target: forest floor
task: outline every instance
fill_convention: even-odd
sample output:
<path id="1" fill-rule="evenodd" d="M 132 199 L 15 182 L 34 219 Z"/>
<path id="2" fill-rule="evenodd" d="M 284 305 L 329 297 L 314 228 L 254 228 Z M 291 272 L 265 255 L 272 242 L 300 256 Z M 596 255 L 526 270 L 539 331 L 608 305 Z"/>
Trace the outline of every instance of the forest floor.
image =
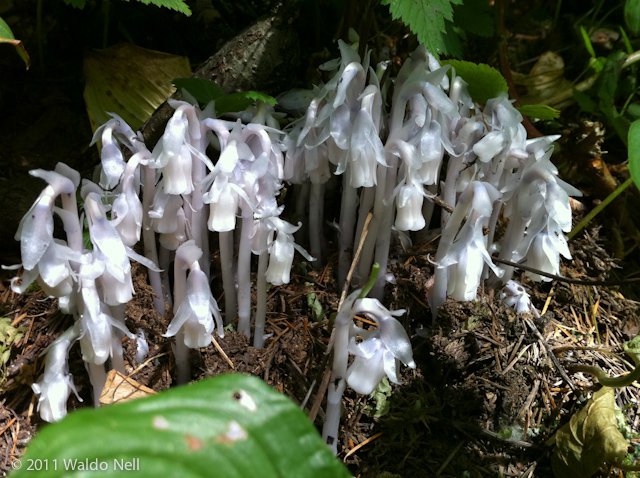
<path id="1" fill-rule="evenodd" d="M 612 259 L 610 222 L 600 228 L 598 220 L 568 243 L 574 260 L 562 262 L 562 277 L 603 281 L 598 285 L 583 285 L 558 281 L 535 283 L 522 279 L 542 317 L 518 315 L 500 303 L 497 290 L 481 289 L 475 302 L 446 302 L 434 323 L 426 299 L 437 240 L 405 250 L 396 245 L 390 267 L 396 283 L 387 287 L 384 303 L 389 309 L 407 309 L 401 320 L 411 335 L 417 369 L 402 369 L 402 385 L 383 384 L 372 396 L 365 397 L 346 391 L 339 454 L 355 476 L 552 477 L 548 439 L 579 409 L 598 386 L 588 374 L 569 372 L 575 364 L 597 365 L 611 375 L 622 374 L 634 367 L 621 346 L 640 333 L 640 308 L 637 291 L 607 281 L 638 275 L 638 267 Z M 87 146 L 91 135 L 82 99 L 81 58 L 64 55 L 61 63 L 50 57 L 46 75 L 24 73 L 14 64 L 0 81 L 0 109 L 11 113 L 0 116 L 0 209 L 5 219 L 0 226 L 0 264 L 19 263 L 13 234 L 18 221 L 42 187 L 42 182 L 27 175 L 29 168 L 52 168 L 57 161 L 65 161 L 90 178 L 98 154 Z M 296 402 L 320 427 L 323 416 L 322 388 L 328 368 L 325 352 L 331 331 L 330 318 L 337 308 L 340 293 L 334 280 L 335 253 L 321 270 L 294 268 L 291 285 L 272 288 L 269 295 L 267 332 L 273 335 L 260 350 L 251 347 L 244 336 L 230 330 L 211 347 L 191 352 L 193 380 L 232 371 L 257 375 Z M 43 371 L 43 352 L 72 321 L 59 313 L 56 302 L 36 289 L 19 296 L 9 290 L 9 271 L 0 276 L 0 316 L 22 333 L 22 338 L 8 344 L 6 336 L 0 338 L 0 475 L 5 475 L 43 424 L 38 415 L 31 386 Z M 157 392 L 173 386 L 175 373 L 169 339 L 161 337 L 172 317 L 155 313 L 144 270 L 135 267 L 135 300 L 126 307 L 126 324 L 131 332 L 144 331 L 151 349 L 143 364 L 135 360 L 135 345 L 125 337 L 123 344 L 130 378 Z M 616 400 L 634 437 L 640 433 L 640 386 L 636 383 L 616 391 Z M 77 347 L 73 347 L 69 366 L 82 401 L 70 398 L 70 411 L 91 403 L 91 388 Z M 620 469 L 603 469 L 600 476 L 625 476 Z M 322 312 L 310 306 L 311 292 Z M 640 448 L 639 438 L 631 438 L 631 444 Z"/>
<path id="2" fill-rule="evenodd" d="M 433 244 L 398 254 L 392 266 L 397 283 L 387 289 L 386 306 L 408 310 L 402 321 L 411 333 L 417 369 L 402 371 L 402 385 L 381 386 L 370 398 L 347 392 L 341 434 L 340 455 L 356 476 L 434 476 L 550 476 L 550 448 L 545 443 L 565 421 L 583 405 L 594 386 L 591 376 L 581 373 L 569 374 L 570 383 L 561 377 L 572 364 L 595 364 L 614 376 L 629 370 L 630 364 L 621 347 L 640 332 L 640 303 L 625 298 L 617 287 L 575 285 L 559 282 L 540 284 L 528 283 L 542 318 L 516 314 L 501 304 L 494 290 L 483 290 L 475 303 L 446 302 L 434 324 L 425 297 L 433 267 L 428 259 L 435 253 Z M 328 368 L 324 354 L 331 330 L 327 316 L 337 308 L 338 296 L 330 264 L 320 271 L 296 271 L 290 285 L 271 289 L 267 332 L 273 334 L 262 350 L 251 347 L 243 335 L 230 330 L 217 342 L 226 356 L 213 346 L 191 353 L 193 381 L 231 371 L 257 375 L 301 405 L 322 424 L 322 400 L 317 391 Z M 42 352 L 71 322 L 59 313 L 55 301 L 37 290 L 21 296 L 12 293 L 4 281 L 0 287 L 0 314 L 25 333 L 11 348 L 11 358 L 4 367 L 0 416 L 0 471 L 6 472 L 42 423 L 36 411 L 36 401 L 30 387 L 42 371 Z M 150 348 L 148 358 L 141 364 L 135 360 L 135 342 L 123 338 L 129 377 L 156 392 L 171 387 L 175 373 L 169 341 L 162 336 L 171 317 L 155 314 L 144 270 L 135 268 L 136 299 L 127 306 L 126 324 L 130 331 L 145 331 Z M 593 230 L 570 243 L 574 260 L 560 271 L 565 278 L 606 278 L 613 264 Z M 632 431 L 640 431 L 640 387 L 634 385 L 620 390 L 615 398 Z M 91 404 L 91 390 L 79 351 L 74 347 L 69 366 L 83 403 L 72 397 L 69 410 Z M 313 292 L 323 311 L 319 319 L 309 306 L 308 295 Z"/>

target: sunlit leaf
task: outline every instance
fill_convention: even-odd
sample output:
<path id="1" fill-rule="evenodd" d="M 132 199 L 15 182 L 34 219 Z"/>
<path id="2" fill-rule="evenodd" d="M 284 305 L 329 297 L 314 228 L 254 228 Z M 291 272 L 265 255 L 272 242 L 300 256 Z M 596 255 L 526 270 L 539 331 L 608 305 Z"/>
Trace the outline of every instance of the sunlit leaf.
<path id="1" fill-rule="evenodd" d="M 517 108 L 522 115 L 542 120 L 549 120 L 558 118 L 560 115 L 560 111 L 550 106 L 542 104 L 531 104 L 529 105 L 522 105 Z"/>
<path id="2" fill-rule="evenodd" d="M 135 130 L 139 129 L 142 125 L 153 113 L 175 90 L 171 82 L 174 78 L 190 75 L 190 69 L 188 58 L 142 48 L 128 44 L 122 44 L 106 49 L 89 52 L 84 59 L 85 86 L 84 97 L 93 130 L 109 118 L 108 113 L 113 112 L 118 114 Z"/>
<path id="3" fill-rule="evenodd" d="M 22 462 L 26 464 L 35 461 L 58 465 L 39 469 L 35 474 L 25 466 L 11 478 L 46 478 L 90 476 L 96 478 L 111 476 L 134 476 L 138 478 L 174 477 L 205 478 L 268 478 L 285 477 L 308 478 L 345 478 L 350 476 L 345 467 L 335 458 L 305 414 L 291 401 L 255 377 L 235 374 L 219 376 L 143 398 L 96 409 L 86 409 L 71 413 L 60 422 L 44 427 L 30 443 Z M 94 463 L 96 471 L 89 471 L 84 465 Z"/>
<path id="4" fill-rule="evenodd" d="M 488 99 L 496 97 L 502 93 L 506 93 L 508 90 L 507 82 L 500 72 L 494 68 L 486 64 L 478 64 L 471 62 L 459 60 L 445 60 L 442 64 L 450 64 L 455 70 L 457 75 L 463 78 L 468 84 L 469 92 L 474 100 L 481 103 L 485 103 Z"/>
<path id="5" fill-rule="evenodd" d="M 591 476 L 606 463 L 614 464 L 622 462 L 626 455 L 629 444 L 620 431 L 617 424 L 614 392 L 614 388 L 604 387 L 593 394 L 585 407 L 571 417 L 570 421 L 557 431 L 550 441 L 556 445 L 552 458 L 552 468 L 555 476 L 559 478 L 587 478 Z"/>
<path id="6" fill-rule="evenodd" d="M 391 14 L 394 19 L 399 19 L 408 26 L 422 44 L 435 55 L 447 53 L 445 42 L 446 22 L 453 20 L 453 5 L 459 5 L 463 3 L 462 0 L 382 0 L 382 5 L 388 5 Z"/>

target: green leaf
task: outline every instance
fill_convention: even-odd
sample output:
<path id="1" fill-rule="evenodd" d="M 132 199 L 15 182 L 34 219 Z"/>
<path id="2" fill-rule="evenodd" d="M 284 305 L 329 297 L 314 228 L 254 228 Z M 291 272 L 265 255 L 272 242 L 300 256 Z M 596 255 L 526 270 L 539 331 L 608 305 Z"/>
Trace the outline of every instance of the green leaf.
<path id="1" fill-rule="evenodd" d="M 215 109 L 217 114 L 222 114 L 232 112 L 238 112 L 244 110 L 250 106 L 256 101 L 264 101 L 270 104 L 275 105 L 277 102 L 274 97 L 254 91 L 247 91 L 245 92 L 238 92 L 225 95 L 218 98 L 215 102 Z"/>
<path id="2" fill-rule="evenodd" d="M 629 167 L 630 174 L 637 188 L 640 189 L 640 120 L 636 120 L 630 126 L 628 134 L 628 145 Z"/>
<path id="3" fill-rule="evenodd" d="M 624 7 L 624 17 L 627 27 L 631 32 L 632 34 L 636 36 L 640 34 L 640 0 L 626 0 Z"/>
<path id="4" fill-rule="evenodd" d="M 618 428 L 614 395 L 614 388 L 604 387 L 595 393 L 582 410 L 572 416 L 569 422 L 559 429 L 550 441 L 556 445 L 552 458 L 552 469 L 556 477 L 571 478 L 582 478 L 592 476 L 604 463 L 619 464 L 625 457 L 629 444 Z"/>
<path id="5" fill-rule="evenodd" d="M 180 477 L 269 478 L 274 477 L 319 478 L 350 477 L 348 471 L 333 455 L 299 407 L 256 377 L 231 374 L 223 375 L 140 399 L 92 410 L 86 409 L 71 413 L 60 422 L 44 427 L 29 445 L 22 462 L 26 464 L 32 460 L 49 464 L 48 469 L 37 472 L 38 478 L 90 476 L 94 478 L 109 476 L 133 476 L 137 478 Z M 24 467 L 11 478 L 29 478 L 35 474 Z M 86 465 L 95 466 L 99 471 L 88 473 Z"/>
<path id="6" fill-rule="evenodd" d="M 458 60 L 444 60 L 442 64 L 450 64 L 455 70 L 457 75 L 461 76 L 468 84 L 469 92 L 474 100 L 481 103 L 485 103 L 489 99 L 499 96 L 500 94 L 508 92 L 507 82 L 500 72 L 491 66 L 482 63 L 478 64 L 466 61 Z"/>
<path id="7" fill-rule="evenodd" d="M 261 101 L 273 106 L 277 104 L 277 100 L 271 96 L 260 92 L 254 91 L 239 92 L 226 94 L 222 88 L 212 81 L 199 78 L 175 78 L 172 83 L 177 87 L 186 90 L 202 107 L 214 100 L 216 113 L 220 115 L 225 113 L 242 111 L 257 101 Z"/>
<path id="8" fill-rule="evenodd" d="M 110 118 L 107 113 L 114 112 L 121 116 L 134 130 L 138 130 L 154 112 L 175 90 L 170 81 L 175 77 L 191 74 L 188 58 L 151 50 L 128 44 L 119 44 L 103 50 L 90 51 L 85 55 L 84 62 L 85 89 L 84 94 L 87 111 L 93 130 Z"/>
<path id="9" fill-rule="evenodd" d="M 182 13 L 187 16 L 190 16 L 192 12 L 184 0 L 137 0 L 141 3 L 148 5 L 153 5 L 170 9 L 174 10 L 178 12 Z"/>
<path id="10" fill-rule="evenodd" d="M 558 118 L 560 115 L 560 111 L 550 106 L 543 104 L 531 104 L 529 105 L 522 105 L 517 108 L 522 115 L 542 120 L 550 120 Z"/>
<path id="11" fill-rule="evenodd" d="M 14 40 L 15 38 L 13 33 L 8 24 L 0 17 L 0 39 L 3 40 Z"/>
<path id="12" fill-rule="evenodd" d="M 223 89 L 214 82 L 200 78 L 175 78 L 172 83 L 178 88 L 186 90 L 193 98 L 197 100 L 200 105 L 205 105 L 217 99 L 225 94 Z"/>
<path id="13" fill-rule="evenodd" d="M 445 43 L 446 21 L 453 21 L 453 9 L 452 5 L 461 5 L 463 0 L 381 0 L 383 5 L 388 5 L 393 19 L 399 19 L 410 28 L 424 46 L 435 55 L 444 54 L 448 53 Z"/>
<path id="14" fill-rule="evenodd" d="M 312 318 L 315 322 L 321 320 L 324 316 L 322 305 L 318 298 L 316 293 L 312 292 L 307 294 L 307 304 L 311 312 Z"/>
<path id="15" fill-rule="evenodd" d="M 14 48 L 25 64 L 26 69 L 29 69 L 30 65 L 30 57 L 28 53 L 21 40 L 15 39 L 14 35 L 8 24 L 0 17 L 0 43 L 8 43 L 14 46 Z"/>

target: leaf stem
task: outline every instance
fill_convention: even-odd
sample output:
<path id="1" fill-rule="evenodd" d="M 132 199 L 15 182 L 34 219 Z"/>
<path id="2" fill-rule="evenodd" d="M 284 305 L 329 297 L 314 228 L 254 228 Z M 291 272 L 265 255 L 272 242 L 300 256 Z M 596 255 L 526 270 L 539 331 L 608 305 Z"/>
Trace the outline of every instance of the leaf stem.
<path id="1" fill-rule="evenodd" d="M 630 177 L 625 182 L 620 185 L 611 193 L 597 206 L 584 217 L 572 230 L 568 235 L 568 239 L 570 240 L 574 237 L 598 214 L 603 210 L 626 189 L 633 183 L 633 179 Z"/>

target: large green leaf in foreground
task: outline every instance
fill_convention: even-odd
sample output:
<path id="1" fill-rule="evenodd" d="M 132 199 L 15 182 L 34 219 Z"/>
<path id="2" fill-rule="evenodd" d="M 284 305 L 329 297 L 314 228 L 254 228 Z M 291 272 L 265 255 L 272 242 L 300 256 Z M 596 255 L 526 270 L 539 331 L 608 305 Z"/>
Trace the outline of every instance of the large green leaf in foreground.
<path id="1" fill-rule="evenodd" d="M 342 464 L 337 461 L 304 414 L 295 404 L 257 378 L 235 374 L 219 376 L 142 399 L 94 410 L 81 410 L 70 414 L 59 423 L 44 427 L 30 444 L 22 461 L 22 468 L 11 476 L 16 478 L 37 476 L 26 468 L 38 460 L 50 469 L 36 472 L 38 477 L 85 477 L 118 476 L 190 478 L 194 477 L 221 478 L 318 477 L 337 478 L 350 476 Z M 81 471 L 85 464 L 104 470 L 96 472 Z"/>

